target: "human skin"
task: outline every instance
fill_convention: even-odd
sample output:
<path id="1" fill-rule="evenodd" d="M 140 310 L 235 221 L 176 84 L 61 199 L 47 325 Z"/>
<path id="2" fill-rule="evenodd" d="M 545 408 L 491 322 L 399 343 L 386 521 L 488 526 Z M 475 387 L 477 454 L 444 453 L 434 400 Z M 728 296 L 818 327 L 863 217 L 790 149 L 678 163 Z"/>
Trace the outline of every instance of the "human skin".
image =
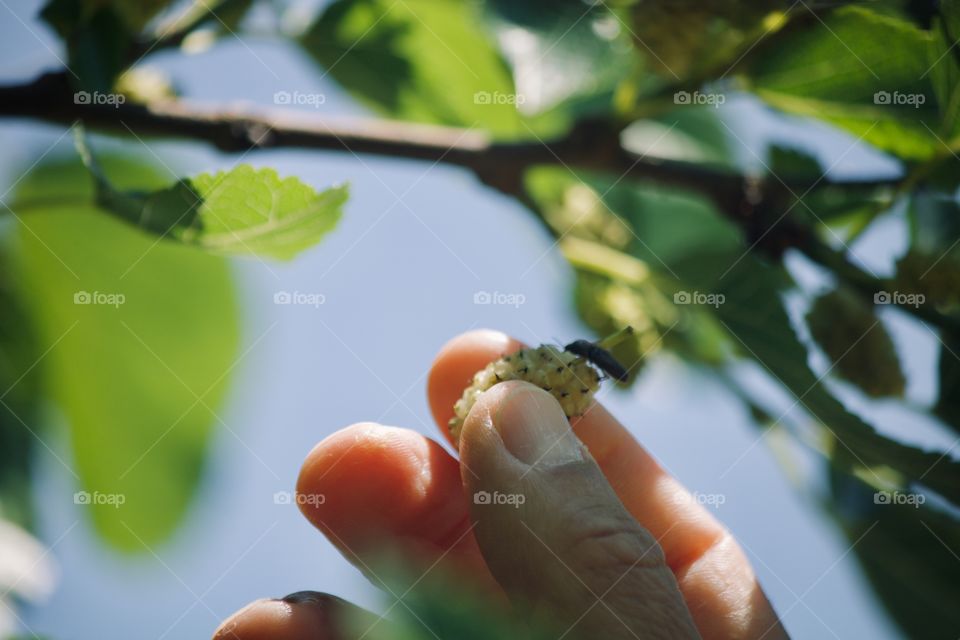
<path id="1" fill-rule="evenodd" d="M 544 611 L 574 630 L 572 636 L 622 638 L 786 639 L 787 635 L 759 585 L 747 559 L 729 532 L 598 403 L 583 416 L 567 421 L 552 396 L 524 382 L 504 382 L 487 391 L 468 416 L 461 437 L 458 460 L 436 442 L 415 431 L 369 423 L 354 424 L 326 438 L 309 453 L 300 472 L 297 490 L 302 495 L 323 494 L 326 500 L 301 502 L 302 513 L 354 564 L 366 572 L 385 547 L 412 550 L 406 557 L 420 569 L 447 573 L 498 599 Z M 343 600 L 315 592 L 299 592 L 282 599 L 257 600 L 228 618 L 215 633 L 215 639 L 337 640 L 352 637 L 343 621 L 356 614 L 371 616 Z M 433 416 L 444 438 L 453 406 L 471 375 L 491 361 L 524 346 L 502 333 L 484 330 L 463 334 L 442 347 L 428 378 L 428 395 Z M 525 496 L 520 507 L 476 504 L 472 496 L 478 491 Z"/>

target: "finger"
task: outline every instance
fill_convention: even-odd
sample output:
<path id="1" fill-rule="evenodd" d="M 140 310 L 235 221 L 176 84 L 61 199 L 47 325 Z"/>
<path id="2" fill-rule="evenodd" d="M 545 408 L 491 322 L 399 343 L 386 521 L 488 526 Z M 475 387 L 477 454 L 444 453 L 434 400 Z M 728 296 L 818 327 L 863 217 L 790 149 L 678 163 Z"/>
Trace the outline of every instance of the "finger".
<path id="1" fill-rule="evenodd" d="M 636 520 L 657 539 L 688 603 L 704 637 L 750 638 L 765 634 L 768 639 L 782 632 L 772 608 L 766 599 L 744 554 L 719 522 L 633 438 L 632 434 L 598 403 L 594 403 L 584 416 L 571 420 L 572 429 L 588 449 L 623 504 Z M 428 382 L 429 401 L 434 418 L 442 431 L 448 433 L 446 426 L 453 413 L 453 406 L 476 371 L 495 359 L 522 348 L 523 344 L 500 332 L 483 330 L 466 333 L 453 339 L 443 347 L 435 360 Z"/>
<path id="2" fill-rule="evenodd" d="M 583 445 L 576 439 L 558 402 L 548 392 L 524 382 L 512 381 L 500 384 L 481 396 L 466 420 L 460 443 L 461 457 L 477 474 L 463 473 L 464 484 L 474 496 L 472 508 L 478 542 L 491 571 L 513 600 L 519 600 L 564 625 L 562 630 L 579 636 L 624 639 L 633 637 L 698 638 L 698 633 L 674 577 L 655 538 L 628 513 Z"/>
<path id="3" fill-rule="evenodd" d="M 474 374 L 492 361 L 523 348 L 524 344 L 499 331 L 483 329 L 468 332 L 455 337 L 444 345 L 436 357 L 429 373 L 427 384 L 428 399 L 433 416 L 443 435 L 451 444 L 455 444 L 447 425 L 454 416 L 453 406 L 460 398 L 465 388 L 471 384 Z"/>
<path id="4" fill-rule="evenodd" d="M 630 433 L 599 404 L 595 403 L 585 415 L 571 421 L 574 431 L 586 446 L 629 511 L 658 539 L 666 554 L 668 563 L 678 571 L 683 568 L 724 537 L 724 530 L 702 506 L 694 502 L 687 491 L 661 467 Z M 441 351 L 434 363 L 428 382 L 431 409 L 440 428 L 449 437 L 446 425 L 453 414 L 453 405 L 474 374 L 492 360 L 522 348 L 523 344 L 499 332 L 484 330 L 464 334 L 450 341 Z"/>
<path id="5" fill-rule="evenodd" d="M 463 575 L 482 588 L 495 588 L 495 584 L 486 567 L 470 529 L 470 520 L 460 478 L 460 464 L 437 443 L 414 431 L 362 422 L 342 430 L 328 437 L 312 450 L 302 466 L 297 485 L 298 503 L 305 516 L 326 535 L 333 544 L 374 582 L 383 587 L 375 573 L 375 564 L 391 551 L 406 558 L 415 577 L 427 568 L 440 573 L 448 572 Z"/>
<path id="6" fill-rule="evenodd" d="M 357 637 L 355 631 L 375 624 L 379 617 L 336 597 L 326 594 L 306 591 L 292 594 L 281 599 L 266 599 L 255 601 L 232 615 L 220 625 L 213 635 L 213 640 L 344 640 Z"/>

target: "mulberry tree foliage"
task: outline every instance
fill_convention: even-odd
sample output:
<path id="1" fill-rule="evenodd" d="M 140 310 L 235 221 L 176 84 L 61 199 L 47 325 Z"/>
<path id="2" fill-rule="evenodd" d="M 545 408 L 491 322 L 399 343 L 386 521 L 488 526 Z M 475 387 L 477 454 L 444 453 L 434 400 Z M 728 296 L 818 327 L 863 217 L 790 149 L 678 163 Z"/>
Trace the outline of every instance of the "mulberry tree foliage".
<path id="1" fill-rule="evenodd" d="M 921 446 L 907 418 L 894 426 L 873 424 L 876 408 L 895 407 L 956 439 L 960 421 L 960 2 L 833 2 L 621 0 L 585 3 L 578 0 L 333 0 L 308 15 L 300 4 L 226 0 L 192 3 L 49 0 L 39 16 L 61 40 L 70 72 L 51 73 L 21 91 L 3 87 L 2 113 L 82 124 L 74 160 L 40 160 L 8 201 L 15 218 L 1 228 L 0 293 L 11 310 L 0 333 L 0 382 L 13 391 L 0 409 L 4 517 L 30 522 L 24 501 L 5 497 L 26 483 L 25 460 L 34 440 L 16 433 L 25 417 L 36 425 L 44 400 L 52 400 L 69 424 L 79 490 L 156 495 L 154 503 L 92 510 L 103 537 L 122 549 L 139 548 L 123 527 L 149 532 L 147 543 L 166 538 L 181 520 L 199 477 L 227 380 L 215 374 L 232 368 L 239 340 L 230 259 L 287 260 L 309 249 L 337 224 L 349 192 L 344 184 L 308 184 L 264 166 L 171 177 L 148 158 L 132 158 L 142 135 L 195 138 L 232 152 L 279 144 L 340 150 L 359 140 L 363 151 L 455 163 L 519 202 L 540 220 L 569 264 L 569 306 L 599 338 L 630 324 L 635 331 L 613 350 L 636 384 L 653 358 L 676 358 L 723 381 L 759 428 L 784 430 L 823 461 L 817 498 L 851 542 L 870 532 L 854 549 L 879 597 L 902 628 L 915 637 L 954 636 L 960 625 L 960 565 L 949 549 L 959 550 L 960 465 L 956 448 Z M 378 123 L 356 139 L 323 135 L 324 121 L 312 128 L 241 117 L 180 119 L 190 106 L 171 84 L 145 70 L 153 55 L 187 55 L 224 37 L 250 32 L 299 46 L 327 82 L 334 82 Z M 839 150 L 859 145 L 886 155 L 895 174 L 842 180 L 833 169 L 842 157 L 776 144 L 747 146 L 727 119 L 736 103 L 765 111 L 783 122 L 806 123 Z M 938 350 L 935 398 L 913 397 L 918 372 L 909 370 L 896 327 L 909 326 Z M 162 408 L 172 397 L 199 400 L 148 464 L 136 459 L 177 418 Z M 874 231 L 895 228 L 901 236 L 880 267 L 860 256 Z M 746 364 L 791 398 L 779 407 L 736 374 Z M 126 153 L 102 149 L 107 109 L 129 116 L 119 134 Z M 65 303 L 74 293 L 124 292 L 129 303 L 110 307 Z M 63 335 L 63 346 L 37 370 L 21 375 L 38 350 Z M 76 363 L 95 360 L 114 382 L 76 373 Z M 919 505 L 886 504 L 877 496 L 927 496 Z M 153 408 L 156 416 L 134 430 L 123 419 Z M 170 376 L 150 379 L 157 355 L 169 364 Z M 63 104 L 29 103 L 35 95 L 61 95 Z M 141 252 L 149 256 L 129 275 L 124 270 Z M 76 261 L 55 261 L 49 248 Z M 815 287 L 798 272 L 818 274 Z"/>

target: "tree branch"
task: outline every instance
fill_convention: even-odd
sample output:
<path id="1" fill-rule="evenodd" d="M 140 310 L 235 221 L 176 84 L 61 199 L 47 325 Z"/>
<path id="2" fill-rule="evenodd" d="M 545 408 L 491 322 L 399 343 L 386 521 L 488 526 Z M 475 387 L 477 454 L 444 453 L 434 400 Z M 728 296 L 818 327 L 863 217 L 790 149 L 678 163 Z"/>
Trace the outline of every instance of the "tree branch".
<path id="1" fill-rule="evenodd" d="M 498 142 L 479 131 L 376 120 L 333 121 L 289 110 L 255 110 L 244 107 L 211 109 L 181 100 L 152 104 L 97 104 L 79 101 L 65 73 L 48 73 L 27 84 L 0 87 L 0 116 L 29 118 L 71 124 L 79 120 L 89 127 L 128 135 L 174 137 L 205 141 L 228 153 L 267 148 L 307 148 L 440 162 L 470 169 L 482 182 L 514 197 L 536 210 L 523 184 L 524 171 L 536 165 L 560 165 L 576 170 L 606 171 L 622 177 L 681 188 L 707 196 L 743 230 L 748 242 L 776 255 L 793 246 L 821 264 L 829 253 L 806 227 L 780 215 L 794 193 L 806 193 L 809 188 L 833 186 L 868 190 L 898 184 L 897 180 L 843 181 L 796 179 L 765 180 L 695 164 L 635 156 L 620 145 L 620 128 L 607 122 L 587 120 L 577 123 L 564 138 L 546 142 Z M 938 318 L 925 313 L 929 322 Z"/>
<path id="2" fill-rule="evenodd" d="M 722 209 L 732 213 L 740 208 L 744 198 L 761 186 L 763 191 L 786 189 L 779 182 L 760 185 L 750 177 L 693 164 L 637 156 L 621 148 L 619 128 L 600 121 L 582 121 L 564 138 L 546 142 L 498 142 L 479 131 L 375 120 L 334 121 L 290 110 L 256 110 L 244 107 L 212 109 L 181 100 L 148 105 L 79 103 L 65 73 L 48 73 L 28 84 L 0 87 L 0 116 L 24 117 L 68 124 L 80 120 L 89 128 L 129 134 L 177 137 L 205 141 L 229 153 L 258 148 L 297 147 L 433 161 L 469 168 L 484 182 L 514 195 L 524 170 L 534 165 L 564 165 L 574 169 L 609 171 L 627 178 L 647 180 L 697 191 L 715 200 Z M 800 193 L 814 184 L 809 180 L 786 180 L 786 187 Z M 870 181 L 841 183 L 845 185 L 869 188 L 891 183 Z"/>

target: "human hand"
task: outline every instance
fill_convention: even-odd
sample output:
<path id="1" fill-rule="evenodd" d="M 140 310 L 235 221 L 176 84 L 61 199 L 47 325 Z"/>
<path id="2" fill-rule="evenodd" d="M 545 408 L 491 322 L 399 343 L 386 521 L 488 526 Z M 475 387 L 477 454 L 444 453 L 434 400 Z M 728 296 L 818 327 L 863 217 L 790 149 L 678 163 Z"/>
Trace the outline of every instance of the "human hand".
<path id="1" fill-rule="evenodd" d="M 410 550 L 421 570 L 444 570 L 538 612 L 546 611 L 584 637 L 728 638 L 740 640 L 787 637 L 735 539 L 599 404 L 569 423 L 551 395 L 524 382 L 504 382 L 487 391 L 471 412 L 462 431 L 458 461 L 435 442 L 414 431 L 368 423 L 357 424 L 331 435 L 310 452 L 301 470 L 296 491 L 327 496 L 321 504 L 301 503 L 304 514 L 353 563 L 364 570 L 385 544 Z M 345 637 L 342 622 L 357 608 L 324 593 L 301 592 L 280 600 L 258 600 L 230 617 L 216 632 L 215 639 L 338 640 Z M 523 345 L 495 331 L 477 331 L 454 338 L 439 354 L 429 375 L 428 392 L 433 415 L 445 436 L 453 405 L 475 370 Z M 473 499 L 478 492 L 523 497 L 522 504 L 504 506 Z"/>

